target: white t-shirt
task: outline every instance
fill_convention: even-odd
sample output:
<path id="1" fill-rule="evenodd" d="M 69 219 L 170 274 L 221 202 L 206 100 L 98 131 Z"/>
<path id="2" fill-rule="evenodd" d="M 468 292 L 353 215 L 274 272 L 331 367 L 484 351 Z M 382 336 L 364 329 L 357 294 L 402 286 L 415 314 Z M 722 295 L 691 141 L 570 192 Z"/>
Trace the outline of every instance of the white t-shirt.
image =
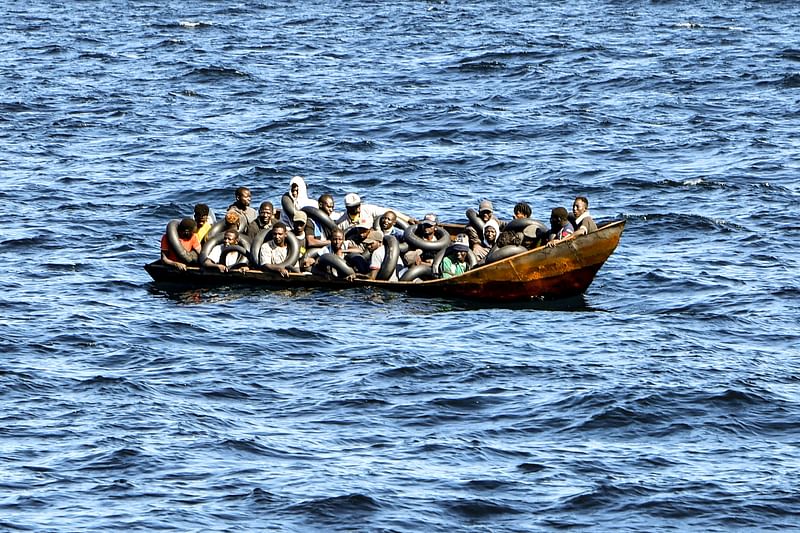
<path id="1" fill-rule="evenodd" d="M 273 239 L 268 242 L 263 244 L 262 245 L 259 250 L 259 263 L 263 265 L 268 264 L 279 264 L 286 260 L 288 253 L 288 246 L 278 247 Z"/>
<path id="2" fill-rule="evenodd" d="M 226 255 L 225 260 L 225 266 L 230 267 L 235 265 L 238 263 L 243 261 L 242 254 L 235 252 L 231 252 Z M 215 263 L 219 263 L 221 254 L 224 245 L 220 244 L 213 247 L 211 251 L 209 252 L 208 257 L 210 259 Z"/>

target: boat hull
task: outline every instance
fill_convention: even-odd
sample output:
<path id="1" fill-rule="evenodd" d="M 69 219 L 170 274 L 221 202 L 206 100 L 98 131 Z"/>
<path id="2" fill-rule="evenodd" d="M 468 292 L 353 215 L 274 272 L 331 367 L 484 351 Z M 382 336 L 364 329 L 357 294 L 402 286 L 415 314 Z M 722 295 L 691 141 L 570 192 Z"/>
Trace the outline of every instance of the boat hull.
<path id="1" fill-rule="evenodd" d="M 375 287 L 387 290 L 405 292 L 415 296 L 456 298 L 472 300 L 510 301 L 569 298 L 584 293 L 588 288 L 599 270 L 618 245 L 625 223 L 621 220 L 602 225 L 597 231 L 559 244 L 553 247 L 540 247 L 469 271 L 457 277 L 419 282 L 396 282 L 362 279 L 351 281 L 301 274 L 291 274 L 289 278 L 283 278 L 274 273 L 257 271 L 223 273 L 190 267 L 184 272 L 163 265 L 158 261 L 144 266 L 155 282 L 176 284 L 193 287 L 248 285 L 279 289 L 313 287 L 345 288 L 358 287 Z"/>

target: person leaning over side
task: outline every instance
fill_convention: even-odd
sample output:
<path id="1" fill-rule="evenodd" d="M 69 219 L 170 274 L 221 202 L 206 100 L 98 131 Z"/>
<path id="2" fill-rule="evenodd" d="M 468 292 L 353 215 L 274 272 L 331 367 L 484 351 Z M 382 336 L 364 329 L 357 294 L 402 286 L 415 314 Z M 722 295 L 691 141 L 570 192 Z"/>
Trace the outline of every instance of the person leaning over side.
<path id="1" fill-rule="evenodd" d="M 180 221 L 177 228 L 178 238 L 181 245 L 186 252 L 192 257 L 194 257 L 195 264 L 199 257 L 201 250 L 200 242 L 195 232 L 197 226 L 195 221 L 191 218 L 185 218 Z M 162 236 L 160 245 L 161 255 L 161 262 L 166 265 L 177 269 L 181 271 L 185 271 L 187 267 L 186 263 L 182 262 L 170 245 L 168 237 L 166 233 Z"/>

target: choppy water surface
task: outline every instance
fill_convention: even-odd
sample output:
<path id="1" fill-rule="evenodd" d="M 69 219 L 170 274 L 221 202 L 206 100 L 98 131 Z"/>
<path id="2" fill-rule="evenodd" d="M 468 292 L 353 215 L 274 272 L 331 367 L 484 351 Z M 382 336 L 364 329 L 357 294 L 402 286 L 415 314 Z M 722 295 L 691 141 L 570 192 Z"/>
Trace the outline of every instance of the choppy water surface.
<path id="1" fill-rule="evenodd" d="M 36 2 L 4 4 L 0 25 L 0 242 L 3 319 L 0 323 L 0 529 L 44 531 L 129 529 L 331 531 L 735 530 L 782 530 L 799 526 L 800 297 L 794 207 L 800 198 L 797 126 L 800 115 L 800 8 L 792 2 L 445 2 Z M 572 301 L 491 307 L 367 291 L 344 292 L 223 289 L 181 292 L 154 285 L 141 267 L 155 258 L 165 224 L 204 200 L 221 213 L 240 184 L 252 187 L 255 202 L 279 199 L 293 174 L 305 175 L 312 195 L 352 192 L 418 216 L 430 210 L 452 221 L 487 196 L 505 218 L 519 199 L 529 201 L 540 219 L 578 194 L 588 195 L 596 219 L 627 218 L 622 243 L 584 297 Z"/>

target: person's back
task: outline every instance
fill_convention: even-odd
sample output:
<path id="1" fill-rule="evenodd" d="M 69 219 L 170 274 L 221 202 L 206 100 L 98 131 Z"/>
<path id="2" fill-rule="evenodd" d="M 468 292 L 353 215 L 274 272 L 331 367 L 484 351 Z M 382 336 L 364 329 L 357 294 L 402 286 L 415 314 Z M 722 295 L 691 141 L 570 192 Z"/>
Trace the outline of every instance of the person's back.
<path id="1" fill-rule="evenodd" d="M 200 242 L 196 234 L 197 224 L 192 218 L 183 218 L 177 226 L 177 232 L 178 244 L 182 247 L 182 251 L 173 249 L 169 236 L 170 226 L 168 225 L 167 233 L 162 236 L 160 244 L 161 256 L 162 263 L 182 271 L 186 270 L 187 265 L 196 264 L 201 250 Z"/>

